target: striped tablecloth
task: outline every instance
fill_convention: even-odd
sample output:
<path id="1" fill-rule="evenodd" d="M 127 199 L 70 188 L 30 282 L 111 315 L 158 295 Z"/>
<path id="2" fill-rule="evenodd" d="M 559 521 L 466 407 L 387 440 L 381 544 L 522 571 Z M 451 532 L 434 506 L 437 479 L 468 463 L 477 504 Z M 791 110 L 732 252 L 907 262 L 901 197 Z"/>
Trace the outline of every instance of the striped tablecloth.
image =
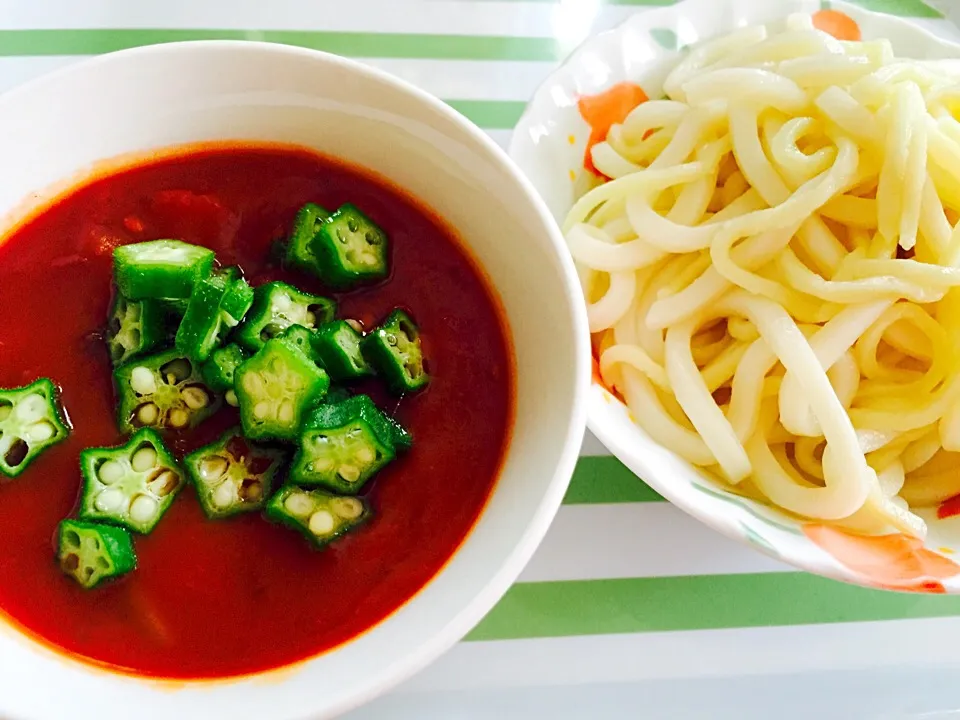
<path id="1" fill-rule="evenodd" d="M 570 491 L 549 536 L 519 581 L 469 638 L 413 681 L 351 716 L 356 720 L 522 718 L 841 718 L 960 717 L 960 682 L 960 598 L 918 597 L 858 589 L 803 574 L 717 535 L 666 503 L 588 436 Z M 201 38 L 246 38 L 291 43 L 354 57 L 413 82 L 450 103 L 504 145 L 529 96 L 550 70 L 588 34 L 614 25 L 632 13 L 672 0 L 131 0 L 0 0 L 0 91 L 87 55 L 150 43 Z M 867 8 L 914 17 L 937 32 L 960 39 L 941 12 L 960 11 L 960 0 L 934 0 L 938 10 L 917 0 L 860 0 Z"/>

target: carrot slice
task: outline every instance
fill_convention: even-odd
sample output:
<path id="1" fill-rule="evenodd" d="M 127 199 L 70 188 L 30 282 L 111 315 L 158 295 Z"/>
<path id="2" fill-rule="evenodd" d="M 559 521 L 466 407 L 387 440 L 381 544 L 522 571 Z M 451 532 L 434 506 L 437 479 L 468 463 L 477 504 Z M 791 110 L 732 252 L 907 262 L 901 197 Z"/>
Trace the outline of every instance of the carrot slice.
<path id="1" fill-rule="evenodd" d="M 611 126 L 622 122 L 633 109 L 649 99 L 645 92 L 638 85 L 628 82 L 621 82 L 598 94 L 583 96 L 578 99 L 578 108 L 581 115 L 591 128 L 590 134 L 583 161 L 584 168 L 595 174 L 601 175 L 592 163 L 591 150 L 594 145 L 605 140 Z"/>
<path id="2" fill-rule="evenodd" d="M 862 39 L 861 31 L 856 21 L 848 15 L 838 10 L 824 9 L 813 14 L 812 18 L 814 27 L 827 33 L 839 40 L 858 41 Z"/>

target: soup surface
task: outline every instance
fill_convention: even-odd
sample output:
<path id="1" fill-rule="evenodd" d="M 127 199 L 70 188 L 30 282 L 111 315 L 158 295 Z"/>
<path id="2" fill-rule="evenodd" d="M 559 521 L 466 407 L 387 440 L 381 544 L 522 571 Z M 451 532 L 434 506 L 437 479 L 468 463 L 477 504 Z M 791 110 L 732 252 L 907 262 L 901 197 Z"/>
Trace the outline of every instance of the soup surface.
<path id="1" fill-rule="evenodd" d="M 0 611 L 32 634 L 74 655 L 130 673 L 171 678 L 212 678 L 263 671 L 304 659 L 351 639 L 395 611 L 441 569 L 476 521 L 495 483 L 508 440 L 513 400 L 512 358 L 496 302 L 476 266 L 447 229 L 409 197 L 357 171 L 307 152 L 288 148 L 241 146 L 190 151 L 94 180 L 70 193 L 0 242 L 0 387 L 16 387 L 47 375 L 60 385 L 73 430 L 68 440 L 45 453 L 20 477 L 0 485 Z M 364 490 L 376 513 L 370 522 L 323 551 L 315 551 L 297 534 L 252 514 L 218 522 L 206 519 L 188 485 L 151 535 L 135 538 L 139 569 L 118 581 L 87 592 L 59 571 L 52 540 L 58 523 L 75 509 L 80 485 L 78 455 L 83 448 L 114 446 L 124 441 L 115 424 L 111 364 L 101 335 L 111 300 L 112 251 L 118 244 L 174 237 L 214 249 L 221 264 L 239 264 L 252 284 L 285 279 L 310 292 L 331 295 L 314 279 L 269 264 L 270 244 L 288 233 L 297 209 L 308 201 L 335 208 L 348 201 L 361 207 L 390 237 L 392 274 L 383 284 L 337 297 L 339 317 L 357 318 L 370 329 L 397 305 L 409 309 L 419 323 L 432 380 L 426 391 L 397 401 L 372 380 L 358 386 L 414 433 L 415 448 L 383 470 Z M 236 410 L 228 407 L 193 431 L 166 436 L 177 456 L 214 440 L 239 421 Z"/>

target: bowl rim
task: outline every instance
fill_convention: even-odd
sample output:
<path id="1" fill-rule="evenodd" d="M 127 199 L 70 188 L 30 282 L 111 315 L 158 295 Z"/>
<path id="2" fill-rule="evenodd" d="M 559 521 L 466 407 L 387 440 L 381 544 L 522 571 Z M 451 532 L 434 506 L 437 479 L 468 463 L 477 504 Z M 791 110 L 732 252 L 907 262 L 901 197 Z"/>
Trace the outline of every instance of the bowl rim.
<path id="1" fill-rule="evenodd" d="M 649 449 L 632 447 L 616 428 L 610 404 L 601 399 L 604 393 L 611 395 L 608 389 L 594 377 L 591 381 L 590 401 L 588 405 L 587 427 L 608 450 L 634 474 L 672 504 L 706 526 L 769 557 L 804 571 L 856 586 L 878 589 L 876 584 L 829 556 L 812 556 L 797 549 L 786 552 L 749 541 L 729 511 L 718 512 L 703 501 L 693 502 L 683 496 L 671 479 L 660 473 L 641 473 L 637 468 Z M 741 0 L 680 0 L 671 5 L 639 9 L 608 29 L 588 36 L 538 85 L 520 116 L 508 147 L 508 154 L 524 167 L 518 159 L 529 142 L 524 136 L 534 122 L 542 123 L 555 113 L 556 103 L 549 100 L 551 87 L 570 85 L 564 79 L 571 67 L 582 65 L 598 48 L 615 45 L 640 17 L 654 21 L 668 22 L 691 12 L 692 8 L 707 2 L 721 4 L 730 11 L 744 4 Z M 909 18 L 872 10 L 840 0 L 830 3 L 830 9 L 866 17 L 890 29 L 890 35 L 908 33 L 941 48 L 960 60 L 960 42 L 944 38 Z M 670 452 L 634 425 L 633 442 Z M 772 0 L 766 8 L 777 7 L 781 20 L 792 12 L 790 5 L 801 0 Z M 945 585 L 947 594 L 960 594 L 960 586 Z M 883 587 L 879 589 L 909 593 L 916 592 L 908 588 Z M 696 40 L 702 42 L 721 35 L 715 31 Z M 627 406 L 614 396 L 613 403 Z M 647 64 L 655 64 L 659 58 L 652 58 Z"/>
<path id="2" fill-rule="evenodd" d="M 173 55 L 188 51 L 257 53 L 298 57 L 310 62 L 330 64 L 397 90 L 454 125 L 479 153 L 515 181 L 521 192 L 518 201 L 531 209 L 558 264 L 558 279 L 569 300 L 569 312 L 565 313 L 572 329 L 575 383 L 569 389 L 571 410 L 563 431 L 561 452 L 552 459 L 552 477 L 536 506 L 531 509 L 518 543 L 506 555 L 496 571 L 481 581 L 482 587 L 467 604 L 452 613 L 452 620 L 405 653 L 403 660 L 385 668 L 378 676 L 368 675 L 358 682 L 355 690 L 336 703 L 318 710 L 307 708 L 301 717 L 320 718 L 332 717 L 358 707 L 387 692 L 426 667 L 463 638 L 488 613 L 514 583 L 539 546 L 560 507 L 576 465 L 586 427 L 591 357 L 587 317 L 574 264 L 567 251 L 562 233 L 530 180 L 498 144 L 466 117 L 435 96 L 398 76 L 355 60 L 321 50 L 258 40 L 187 40 L 127 48 L 86 58 L 46 73 L 0 94 L 2 104 L 15 103 L 21 94 L 48 92 L 46 86 L 60 83 L 74 74 L 96 73 L 102 64 L 112 65 L 135 57 Z M 37 638 L 0 612 L 0 628 L 11 630 L 34 650 L 56 656 L 60 663 L 98 675 L 132 681 L 147 689 L 169 692 L 170 685 L 223 691 L 238 683 L 269 681 L 276 689 L 282 688 L 288 675 L 305 669 L 312 661 L 334 654 L 379 626 L 395 621 L 393 617 L 442 576 L 450 562 L 473 540 L 477 525 L 489 506 L 489 502 L 442 569 L 391 614 L 344 644 L 289 665 L 260 673 L 222 679 L 173 681 L 121 674 L 80 659 Z M 523 450 L 508 443 L 507 455 Z M 491 499 L 498 492 L 499 482 L 491 490 Z M 509 327 L 511 318 L 503 309 Z"/>

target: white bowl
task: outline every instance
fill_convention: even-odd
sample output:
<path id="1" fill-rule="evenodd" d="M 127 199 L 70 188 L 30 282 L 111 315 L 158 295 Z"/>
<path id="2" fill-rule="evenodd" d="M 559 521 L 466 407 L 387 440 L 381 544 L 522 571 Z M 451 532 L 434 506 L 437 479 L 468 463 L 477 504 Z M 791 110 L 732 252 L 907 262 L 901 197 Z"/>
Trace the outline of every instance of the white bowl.
<path id="1" fill-rule="evenodd" d="M 510 328 L 516 357 L 517 397 L 515 428 L 500 478 L 478 523 L 444 569 L 409 602 L 377 626 L 335 650 L 280 671 L 233 680 L 198 683 L 167 683 L 116 675 L 53 652 L 0 619 L 0 718 L 92 720 L 229 717 L 235 719 L 327 718 L 357 706 L 416 672 L 452 645 L 484 616 L 514 581 L 544 535 L 562 499 L 576 461 L 584 429 L 589 372 L 588 330 L 575 273 L 557 229 L 541 200 L 500 149 L 469 122 L 437 100 L 388 75 L 324 53 L 262 43 L 200 42 L 155 46 L 99 57 L 67 68 L 0 97 L 0 213 L 10 219 L 39 204 L 105 159 L 134 155 L 176 144 L 233 139 L 287 142 L 313 148 L 376 171 L 423 201 L 454 227 L 485 270 L 499 294 Z"/>
<path id="2" fill-rule="evenodd" d="M 930 526 L 926 544 L 899 534 L 871 540 L 812 525 L 767 506 L 722 490 L 711 478 L 653 441 L 631 418 L 629 410 L 597 381 L 593 383 L 588 400 L 588 425 L 598 438 L 627 466 L 671 502 L 714 529 L 812 573 L 867 586 L 898 590 L 960 593 L 960 565 L 948 556 L 960 553 L 960 518 L 938 519 L 935 510 L 919 511 Z M 822 7 L 818 0 L 684 0 L 678 4 L 636 14 L 614 29 L 590 38 L 553 73 L 536 92 L 514 132 L 509 152 L 544 198 L 558 222 L 562 222 L 573 203 L 584 191 L 585 181 L 582 163 L 590 129 L 577 110 L 577 97 L 596 94 L 624 80 L 638 83 L 649 97 L 659 97 L 666 74 L 678 60 L 683 46 L 728 33 L 742 26 L 782 22 L 791 12 L 815 13 Z M 830 6 L 856 20 L 864 39 L 889 38 L 898 56 L 920 58 L 960 58 L 960 46 L 942 39 L 906 19 L 869 12 L 839 1 Z"/>

